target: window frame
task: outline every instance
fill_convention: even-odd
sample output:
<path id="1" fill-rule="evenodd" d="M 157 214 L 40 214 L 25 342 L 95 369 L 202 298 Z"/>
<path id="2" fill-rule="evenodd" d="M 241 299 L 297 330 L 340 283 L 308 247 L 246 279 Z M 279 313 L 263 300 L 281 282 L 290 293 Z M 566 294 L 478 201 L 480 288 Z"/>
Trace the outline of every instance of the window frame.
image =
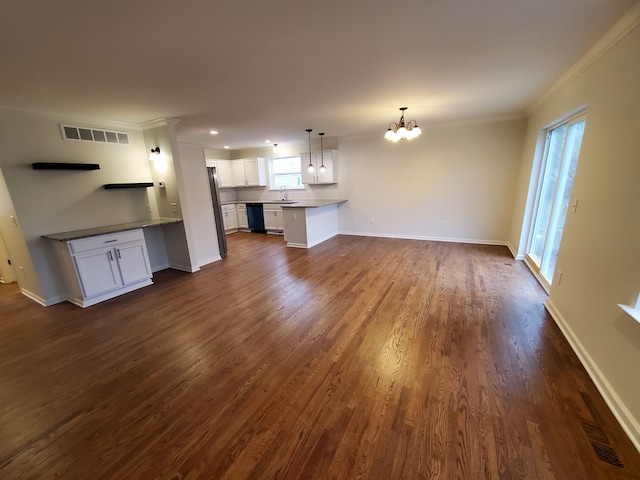
<path id="1" fill-rule="evenodd" d="M 300 185 L 288 185 L 285 187 L 289 190 L 301 190 L 305 189 L 305 185 L 302 181 L 302 160 L 300 155 L 288 155 L 281 157 L 273 157 L 268 159 L 269 190 L 277 191 L 280 190 L 281 186 L 276 185 L 275 178 L 278 175 L 299 175 L 300 179 Z M 300 167 L 299 170 L 294 170 L 286 172 L 282 172 L 274 173 L 274 165 L 273 167 L 274 160 L 287 159 L 291 159 L 294 158 L 298 158 Z"/>

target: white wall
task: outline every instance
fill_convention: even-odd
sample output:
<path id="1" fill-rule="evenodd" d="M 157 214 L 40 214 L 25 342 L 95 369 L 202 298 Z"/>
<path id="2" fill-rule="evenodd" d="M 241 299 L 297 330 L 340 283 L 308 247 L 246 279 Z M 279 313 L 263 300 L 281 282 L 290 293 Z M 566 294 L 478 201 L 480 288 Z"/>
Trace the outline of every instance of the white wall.
<path id="1" fill-rule="evenodd" d="M 561 87 L 534 108 L 529 120 L 518 188 L 510 241 L 521 254 L 526 246 L 526 232 L 522 235 L 523 220 L 529 216 L 531 204 L 527 205 L 527 194 L 539 132 L 552 122 L 580 106 L 588 104 L 587 121 L 572 196 L 579 200 L 577 212 L 568 214 L 556 269 L 563 272 L 561 285 L 554 279 L 546 305 L 563 330 L 625 429 L 640 450 L 640 383 L 638 373 L 640 362 L 640 326 L 618 308 L 617 303 L 634 304 L 640 290 L 640 146 L 638 138 L 640 118 L 640 12 L 640 6 L 633 10 L 635 28 L 603 55 L 596 59 L 578 76 Z M 622 24 L 630 24 L 628 16 Z"/>
<path id="2" fill-rule="evenodd" d="M 41 235 L 150 218 L 152 214 L 146 211 L 150 193 L 143 189 L 105 190 L 102 185 L 108 183 L 139 182 L 150 181 L 148 158 L 141 131 L 123 125 L 119 126 L 81 123 L 61 116 L 43 115 L 9 109 L 0 109 L 0 166 L 6 182 L 6 191 L 13 206 L 23 239 L 27 246 L 30 259 L 20 253 L 20 249 L 12 248 L 19 243 L 9 239 L 5 232 L 14 232 L 11 228 L 3 227 L 3 237 L 12 256 L 18 254 L 14 261 L 20 286 L 41 302 L 47 303 L 58 301 L 63 294 L 56 261 L 49 244 Z M 82 141 L 64 141 L 58 125 L 64 123 L 128 131 L 130 145 L 119 145 Z M 70 171 L 32 170 L 32 162 L 60 162 L 99 163 L 101 168 L 93 171 Z"/>
<path id="3" fill-rule="evenodd" d="M 192 225 L 196 262 L 199 267 L 221 259 L 220 254 L 210 188 L 205 160 L 204 152 L 202 147 L 183 144 L 179 144 L 180 160 L 184 181 L 189 188 L 181 196 L 182 202 L 188 204 L 189 214 L 193 220 Z"/>
<path id="4" fill-rule="evenodd" d="M 506 244 L 512 213 L 512 203 L 522 150 L 522 142 L 526 123 L 524 119 L 497 121 L 424 128 L 422 136 L 410 141 L 393 143 L 383 138 L 384 131 L 373 136 L 340 139 L 339 158 L 340 163 L 338 196 L 349 200 L 340 209 L 340 232 L 351 234 L 501 244 Z"/>

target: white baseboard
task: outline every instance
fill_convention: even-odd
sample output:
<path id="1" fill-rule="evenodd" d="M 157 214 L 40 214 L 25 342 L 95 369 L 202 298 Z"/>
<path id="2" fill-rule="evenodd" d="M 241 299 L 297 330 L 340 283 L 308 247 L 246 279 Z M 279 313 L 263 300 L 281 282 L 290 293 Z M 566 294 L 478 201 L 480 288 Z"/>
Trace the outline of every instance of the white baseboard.
<path id="1" fill-rule="evenodd" d="M 151 267 L 152 273 L 156 273 L 156 272 L 170 268 L 170 267 L 169 263 L 163 263 L 165 264 L 155 265 Z"/>
<path id="2" fill-rule="evenodd" d="M 433 241 L 457 243 L 478 244 L 502 246 L 508 246 L 508 241 L 479 239 L 472 239 L 448 237 L 415 236 L 413 235 L 377 233 L 362 232 L 344 231 L 340 231 L 340 235 L 360 236 L 371 237 L 386 238 Z"/>
<path id="3" fill-rule="evenodd" d="M 562 332 L 607 404 L 618 421 L 638 451 L 640 451 L 640 424 L 631 414 L 595 362 L 589 354 L 562 315 L 551 301 L 547 299 L 544 305 L 551 316 Z"/>
<path id="4" fill-rule="evenodd" d="M 169 268 L 190 273 L 195 273 L 195 272 L 200 270 L 200 268 L 199 267 L 193 268 L 190 266 L 183 265 L 171 263 L 168 267 Z"/>
<path id="5" fill-rule="evenodd" d="M 211 257 L 199 262 L 198 267 L 200 267 L 213 263 L 222 259 L 223 258 L 219 255 L 216 256 L 212 257 Z"/>
<path id="6" fill-rule="evenodd" d="M 517 252 L 513 246 L 510 242 L 506 242 L 506 245 L 510 251 L 515 260 L 524 260 L 526 256 L 522 255 L 518 255 Z"/>
<path id="7" fill-rule="evenodd" d="M 51 305 L 55 303 L 60 303 L 60 301 L 64 301 L 64 297 L 63 299 L 59 301 L 55 301 L 55 299 L 48 300 L 48 301 L 37 295 L 21 287 L 20 289 L 21 293 L 27 297 L 43 306 L 47 306 Z"/>

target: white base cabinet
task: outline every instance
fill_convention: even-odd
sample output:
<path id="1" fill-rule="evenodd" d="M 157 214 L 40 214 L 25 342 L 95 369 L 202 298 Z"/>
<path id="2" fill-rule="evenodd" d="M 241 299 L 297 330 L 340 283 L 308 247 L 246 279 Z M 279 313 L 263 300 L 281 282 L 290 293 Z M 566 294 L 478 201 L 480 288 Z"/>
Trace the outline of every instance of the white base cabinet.
<path id="1" fill-rule="evenodd" d="M 282 233 L 284 229 L 284 225 L 282 208 L 280 206 L 264 204 L 263 210 L 265 229 L 272 232 Z"/>
<path id="2" fill-rule="evenodd" d="M 238 228 L 238 224 L 236 212 L 236 208 L 235 204 L 227 204 L 222 206 L 222 211 L 224 227 L 225 233 L 235 232 Z"/>
<path id="3" fill-rule="evenodd" d="M 249 229 L 247 213 L 246 204 L 237 204 L 236 207 L 237 212 L 238 228 L 243 230 L 247 230 Z"/>
<path id="4" fill-rule="evenodd" d="M 62 268 L 67 292 L 67 300 L 79 306 L 86 307 L 137 289 L 152 284 L 152 275 L 146 246 L 142 229 L 137 229 L 116 233 L 96 236 L 63 242 L 55 242 L 54 247 Z"/>

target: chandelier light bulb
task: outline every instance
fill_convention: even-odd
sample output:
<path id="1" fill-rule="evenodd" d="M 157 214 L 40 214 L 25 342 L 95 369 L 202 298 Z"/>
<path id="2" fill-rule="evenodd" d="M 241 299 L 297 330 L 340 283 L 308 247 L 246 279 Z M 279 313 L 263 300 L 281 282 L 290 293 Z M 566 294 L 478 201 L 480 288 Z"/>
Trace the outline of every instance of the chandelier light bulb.
<path id="1" fill-rule="evenodd" d="M 384 136 L 385 139 L 395 142 L 405 139 L 409 140 L 421 135 L 422 131 L 418 126 L 416 120 L 410 120 L 405 125 L 404 114 L 408 107 L 401 107 L 400 110 L 402 112 L 400 119 L 397 123 L 393 122 L 389 126 L 387 131 Z"/>

